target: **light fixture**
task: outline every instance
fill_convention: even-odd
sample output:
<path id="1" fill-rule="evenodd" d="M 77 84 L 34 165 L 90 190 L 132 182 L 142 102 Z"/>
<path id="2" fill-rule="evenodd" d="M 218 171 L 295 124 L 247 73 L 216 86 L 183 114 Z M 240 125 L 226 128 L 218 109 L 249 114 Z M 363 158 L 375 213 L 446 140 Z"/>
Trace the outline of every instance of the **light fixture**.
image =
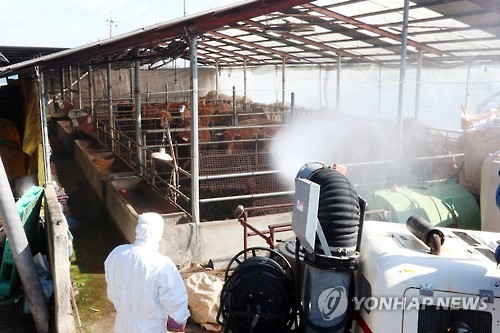
<path id="1" fill-rule="evenodd" d="M 166 146 L 167 134 L 170 134 L 169 133 L 166 126 L 167 120 L 165 116 L 162 121 L 163 125 L 163 131 L 162 140 L 160 148 L 160 150 L 151 154 L 151 158 L 165 163 L 169 163 L 173 161 L 174 160 L 172 156 L 172 155 L 166 153 Z M 170 139 L 169 141 L 170 146 L 171 148 L 171 141 Z M 173 151 L 170 152 L 173 153 Z"/>
<path id="2" fill-rule="evenodd" d="M 158 152 L 155 152 L 151 154 L 151 158 L 162 162 L 169 163 L 173 161 L 173 160 L 172 156 L 166 153 L 166 150 L 164 145 L 162 145 L 162 146 Z"/>
<path id="3" fill-rule="evenodd" d="M 169 129 L 168 117 L 168 112 L 162 110 L 160 113 L 163 117 L 162 121 L 163 133 L 161 145 L 159 151 L 155 152 L 150 155 L 152 160 L 164 163 L 169 165 L 173 168 L 170 174 L 169 195 L 174 204 L 177 200 L 178 192 L 180 186 L 179 181 L 179 167 L 178 167 L 174 150 L 172 140 Z M 169 145 L 169 153 L 171 154 L 166 153 L 166 145 L 167 141 Z M 152 182 L 154 185 L 154 176 Z M 153 165 L 154 168 L 154 162 Z"/>

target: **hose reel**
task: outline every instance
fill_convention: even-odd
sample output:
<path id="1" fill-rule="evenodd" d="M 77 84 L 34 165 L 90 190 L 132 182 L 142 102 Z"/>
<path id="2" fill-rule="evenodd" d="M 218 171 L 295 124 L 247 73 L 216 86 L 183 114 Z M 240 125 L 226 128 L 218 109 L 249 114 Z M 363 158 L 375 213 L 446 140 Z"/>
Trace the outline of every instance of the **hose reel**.
<path id="1" fill-rule="evenodd" d="M 290 265 L 285 257 L 273 250 L 259 247 L 254 247 L 240 252 L 231 259 L 226 270 L 224 287 L 221 292 L 219 311 L 217 317 L 217 321 L 225 326 L 224 332 L 239 333 L 268 333 L 291 332 L 296 325 L 297 317 L 297 304 L 294 287 L 293 275 Z"/>

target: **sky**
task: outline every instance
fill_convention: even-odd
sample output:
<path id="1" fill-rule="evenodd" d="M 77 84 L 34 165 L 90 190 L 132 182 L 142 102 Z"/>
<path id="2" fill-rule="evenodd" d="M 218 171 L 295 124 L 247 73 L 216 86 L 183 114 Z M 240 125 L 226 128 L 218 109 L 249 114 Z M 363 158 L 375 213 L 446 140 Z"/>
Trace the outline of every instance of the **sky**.
<path id="1" fill-rule="evenodd" d="M 79 1 L 69 0 L 0 0 L 0 19 L 1 23 L 0 36 L 0 45 L 7 46 L 23 46 L 58 47 L 70 48 L 84 45 L 108 38 L 114 36 L 130 32 L 143 27 L 172 20 L 188 15 L 215 9 L 240 2 L 236 0 L 83 0 Z"/>

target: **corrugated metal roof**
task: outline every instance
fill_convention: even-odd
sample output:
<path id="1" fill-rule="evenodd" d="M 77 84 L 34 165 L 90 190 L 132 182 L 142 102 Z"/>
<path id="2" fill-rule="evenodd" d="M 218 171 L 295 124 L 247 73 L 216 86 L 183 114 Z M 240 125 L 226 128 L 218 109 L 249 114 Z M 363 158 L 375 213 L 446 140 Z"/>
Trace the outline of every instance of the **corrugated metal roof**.
<path id="1" fill-rule="evenodd" d="M 114 64 L 131 62 L 134 58 L 134 49 L 138 47 L 141 63 L 152 68 L 166 64 L 177 58 L 188 58 L 187 41 L 194 36 L 199 36 L 198 63 L 206 65 L 230 66 L 280 64 L 284 58 L 287 64 L 307 64 L 316 65 L 337 63 L 339 55 L 345 63 L 363 63 L 398 64 L 400 60 L 404 0 L 321 0 L 315 1 L 293 0 L 252 0 L 212 11 L 194 15 L 137 30 L 126 34 L 80 47 L 63 51 L 16 65 L 0 68 L 0 76 L 38 66 L 47 69 L 68 66 L 92 64 L 96 66 L 107 61 L 108 56 Z M 422 51 L 423 60 L 436 65 L 450 65 L 478 60 L 500 61 L 500 3 L 495 0 L 412 0 L 410 4 L 408 32 L 408 61 L 416 61 L 418 52 Z"/>
<path id="2" fill-rule="evenodd" d="M 0 54 L 4 56 L 5 60 L 0 57 L 0 65 L 10 64 L 10 65 L 19 63 L 30 60 L 34 58 L 39 57 L 58 52 L 64 50 L 64 48 L 45 47 L 27 46 L 0 46 Z"/>

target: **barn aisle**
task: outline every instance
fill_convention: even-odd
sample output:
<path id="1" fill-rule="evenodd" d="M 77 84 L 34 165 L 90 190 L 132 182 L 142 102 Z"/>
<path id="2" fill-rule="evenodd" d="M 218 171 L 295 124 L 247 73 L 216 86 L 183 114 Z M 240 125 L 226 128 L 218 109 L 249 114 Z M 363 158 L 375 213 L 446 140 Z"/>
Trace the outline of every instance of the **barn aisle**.
<path id="1" fill-rule="evenodd" d="M 103 263 L 109 252 L 116 246 L 126 242 L 117 232 L 103 204 L 98 199 L 85 179 L 73 157 L 72 152 L 67 150 L 61 143 L 54 139 L 51 143 L 53 154 L 51 159 L 57 179 L 68 197 L 67 202 L 69 214 L 67 214 L 70 230 L 73 236 L 74 251 L 71 260 L 71 278 L 81 324 L 81 332 L 112 332 L 115 314 L 113 304 L 106 298 L 106 288 Z M 75 320 L 78 329 L 79 321 Z"/>

